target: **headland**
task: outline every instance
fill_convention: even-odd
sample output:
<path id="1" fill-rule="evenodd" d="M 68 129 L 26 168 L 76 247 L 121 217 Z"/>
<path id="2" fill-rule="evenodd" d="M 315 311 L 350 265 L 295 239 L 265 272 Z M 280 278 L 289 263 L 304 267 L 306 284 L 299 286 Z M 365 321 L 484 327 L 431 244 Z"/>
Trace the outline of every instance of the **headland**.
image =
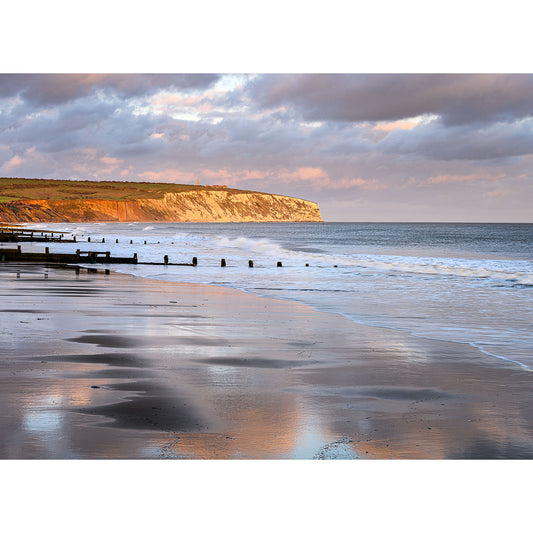
<path id="1" fill-rule="evenodd" d="M 10 178 L 0 178 L 0 222 L 12 223 L 29 222 L 322 222 L 318 204 L 310 201 L 281 195 L 229 188 L 224 185 L 194 185 L 158 183 L 109 181 L 88 181 Z"/>

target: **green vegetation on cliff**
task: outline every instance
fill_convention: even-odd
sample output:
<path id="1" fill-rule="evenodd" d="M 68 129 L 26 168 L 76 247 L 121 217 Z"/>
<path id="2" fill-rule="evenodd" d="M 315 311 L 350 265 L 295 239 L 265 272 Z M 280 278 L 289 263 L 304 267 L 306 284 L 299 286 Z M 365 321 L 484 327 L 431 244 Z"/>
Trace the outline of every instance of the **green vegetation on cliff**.
<path id="1" fill-rule="evenodd" d="M 44 179 L 0 178 L 0 222 L 48 222 L 115 221 L 119 222 L 142 221 L 209 222 L 307 222 L 322 221 L 317 203 L 286 196 L 228 188 L 224 186 L 201 186 L 178 184 L 139 182 L 52 180 Z"/>
<path id="2" fill-rule="evenodd" d="M 91 199 L 114 200 L 157 199 L 163 198 L 165 193 L 177 193 L 186 191 L 222 189 L 230 194 L 245 192 L 251 192 L 219 186 L 201 186 L 181 184 L 140 182 L 104 181 L 91 181 L 40 179 L 14 178 L 0 178 L 0 202 L 9 202 L 25 200 L 57 200 Z"/>

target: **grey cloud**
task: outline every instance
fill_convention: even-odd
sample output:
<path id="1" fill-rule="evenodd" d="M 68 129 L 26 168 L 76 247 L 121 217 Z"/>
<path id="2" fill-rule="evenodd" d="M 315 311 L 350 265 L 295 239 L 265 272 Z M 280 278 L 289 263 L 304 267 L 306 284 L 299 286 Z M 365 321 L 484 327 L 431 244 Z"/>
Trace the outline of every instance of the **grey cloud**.
<path id="1" fill-rule="evenodd" d="M 134 97 L 152 93 L 161 89 L 187 89 L 191 90 L 204 89 L 214 84 L 221 77 L 216 74 L 0 74 L 0 97 L 9 97 L 18 95 L 23 99 L 36 105 L 43 106 L 58 104 L 90 95 L 97 91 L 108 91 L 113 92 L 123 97 Z"/>
<path id="2" fill-rule="evenodd" d="M 533 119 L 510 123 L 495 123 L 481 127 L 462 126 L 444 127 L 437 122 L 419 126 L 411 130 L 397 130 L 391 133 L 378 144 L 378 149 L 385 152 L 408 155 L 409 154 L 432 160 L 452 160 L 456 159 L 477 161 L 481 161 L 533 154 Z"/>
<path id="3" fill-rule="evenodd" d="M 34 144 L 39 151 L 54 152 L 69 149 L 93 140 L 94 131 L 109 117 L 116 111 L 118 105 L 90 99 L 90 101 L 80 102 L 72 102 L 60 107 L 40 113 L 33 113 L 34 109 L 28 106 L 22 106 L 24 113 L 15 108 L 12 113 L 4 117 L 0 115 L 0 124 L 6 126 L 0 134 L 0 142 L 8 142 L 16 149 L 24 149 Z"/>
<path id="4" fill-rule="evenodd" d="M 394 154 L 404 157 L 437 160 L 485 160 L 531 153 L 533 134 L 531 120 L 480 126 L 464 125 L 444 126 L 440 120 L 408 130 L 396 130 L 381 138 L 372 135 L 371 125 L 336 121 L 325 122 L 319 127 L 307 127 L 292 116 L 280 118 L 279 113 L 264 113 L 254 116 L 244 112 L 222 113 L 223 121 L 217 124 L 179 120 L 163 114 L 134 114 L 135 108 L 121 101 L 118 97 L 101 99 L 96 94 L 35 113 L 29 103 L 22 103 L 5 116 L 0 113 L 0 143 L 8 143 L 17 154 L 32 146 L 43 152 L 58 152 L 79 147 L 94 147 L 104 154 L 135 162 L 148 157 L 154 170 L 156 166 L 186 165 L 189 171 L 207 165 L 218 168 L 244 168 L 264 170 L 330 165 L 338 161 L 345 167 L 353 165 L 358 155 L 378 153 Z M 151 137 L 151 133 L 165 133 L 162 139 Z"/>
<path id="5" fill-rule="evenodd" d="M 510 120 L 533 115 L 533 75 L 529 74 L 305 74 L 287 75 L 265 75 L 252 80 L 247 89 L 254 103 L 263 107 L 292 106 L 299 110 L 305 120 L 368 121 L 398 120 L 425 114 L 435 114 L 441 116 L 444 124 L 457 124 L 490 120 Z"/>

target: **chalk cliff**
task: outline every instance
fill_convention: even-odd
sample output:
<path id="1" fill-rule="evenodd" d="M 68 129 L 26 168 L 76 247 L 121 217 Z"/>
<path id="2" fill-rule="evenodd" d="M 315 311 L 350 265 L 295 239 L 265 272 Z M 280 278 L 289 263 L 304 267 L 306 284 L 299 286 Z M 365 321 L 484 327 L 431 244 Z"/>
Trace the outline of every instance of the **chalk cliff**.
<path id="1" fill-rule="evenodd" d="M 318 205 L 313 202 L 279 195 L 219 188 L 201 188 L 177 192 L 162 193 L 160 198 L 140 198 L 124 200 L 96 199 L 32 199 L 26 198 L 0 202 L 0 221 L 13 223 L 22 222 L 154 222 L 162 221 L 179 222 L 318 222 L 322 221 Z"/>

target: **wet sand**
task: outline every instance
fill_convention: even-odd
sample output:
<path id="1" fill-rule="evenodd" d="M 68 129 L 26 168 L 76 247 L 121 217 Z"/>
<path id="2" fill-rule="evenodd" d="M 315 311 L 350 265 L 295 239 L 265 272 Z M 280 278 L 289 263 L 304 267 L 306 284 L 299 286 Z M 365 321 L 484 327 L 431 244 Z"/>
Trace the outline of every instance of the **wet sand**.
<path id="1" fill-rule="evenodd" d="M 286 459 L 360 459 L 533 458 L 533 399 L 532 372 L 481 353 L 470 346 L 417 338 L 391 330 L 361 326 L 339 316 L 318 312 L 304 305 L 253 296 L 232 289 L 155 281 L 124 275 L 99 273 L 3 263 L 0 267 L 0 326 L 2 337 L 0 368 L 0 458 L 80 458 Z"/>

